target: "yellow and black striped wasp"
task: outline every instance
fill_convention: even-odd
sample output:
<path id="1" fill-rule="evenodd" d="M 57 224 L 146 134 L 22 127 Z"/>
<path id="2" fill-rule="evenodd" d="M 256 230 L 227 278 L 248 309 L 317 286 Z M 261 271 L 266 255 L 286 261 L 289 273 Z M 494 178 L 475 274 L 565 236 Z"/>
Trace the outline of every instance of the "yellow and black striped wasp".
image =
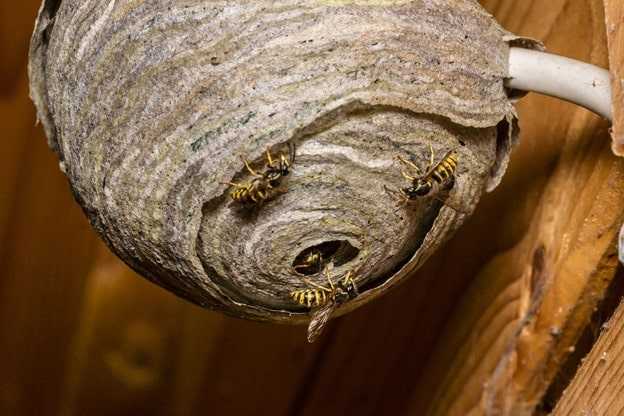
<path id="1" fill-rule="evenodd" d="M 448 151 L 436 164 L 434 161 L 435 155 L 432 147 L 430 144 L 430 160 L 427 168 L 423 174 L 417 165 L 401 156 L 396 156 L 396 159 L 416 174 L 414 176 L 411 171 L 402 170 L 401 173 L 403 177 L 410 181 L 410 186 L 402 188 L 397 192 L 385 187 L 386 191 L 394 195 L 398 195 L 402 203 L 407 203 L 428 196 L 432 196 L 457 211 L 464 212 L 450 204 L 445 200 L 440 199 L 438 195 L 441 190 L 449 190 L 453 187 L 455 180 L 455 174 L 459 159 L 457 152 L 454 150 Z"/>
<path id="2" fill-rule="evenodd" d="M 269 199 L 279 192 L 285 192 L 277 189 L 280 184 L 283 177 L 288 176 L 295 160 L 295 152 L 294 145 L 290 142 L 289 149 L 290 156 L 287 158 L 282 152 L 277 159 L 273 158 L 269 150 L 266 151 L 266 164 L 263 172 L 261 174 L 252 168 L 247 160 L 241 156 L 241 158 L 246 168 L 253 178 L 250 182 L 242 184 L 231 182 L 226 183 L 234 187 L 230 194 L 231 199 L 236 202 L 245 205 L 251 205 L 260 203 Z"/>
<path id="3" fill-rule="evenodd" d="M 307 275 L 315 274 L 319 273 L 322 269 L 323 263 L 324 261 L 323 256 L 320 250 L 313 250 L 304 257 L 301 262 L 293 267 L 296 272 L 301 273 Z"/>
<path id="4" fill-rule="evenodd" d="M 324 266 L 323 273 L 328 281 L 328 286 L 324 286 L 313 282 L 307 279 L 303 279 L 310 287 L 307 289 L 296 290 L 291 293 L 291 298 L 298 304 L 311 309 L 311 319 L 308 328 L 307 342 L 313 343 L 322 332 L 333 313 L 339 305 L 358 296 L 359 294 L 357 287 L 353 278 L 353 273 L 350 271 L 341 279 L 335 284 L 332 279 L 333 261 Z"/>

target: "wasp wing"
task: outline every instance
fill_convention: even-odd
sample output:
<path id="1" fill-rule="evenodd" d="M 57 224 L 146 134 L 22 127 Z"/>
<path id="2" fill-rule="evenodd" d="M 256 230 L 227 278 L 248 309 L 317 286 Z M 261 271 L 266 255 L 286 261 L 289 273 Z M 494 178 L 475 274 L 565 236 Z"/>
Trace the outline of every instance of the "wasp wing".
<path id="1" fill-rule="evenodd" d="M 442 198 L 435 196 L 434 195 L 434 199 L 435 199 L 456 212 L 460 214 L 468 215 L 470 213 L 469 212 L 463 209 L 458 206 L 453 202 L 448 202 L 448 197 L 446 198 Z"/>
<path id="2" fill-rule="evenodd" d="M 450 155 L 456 153 L 456 149 L 452 149 L 444 154 L 444 155 L 438 162 L 431 164 L 431 166 L 427 169 L 426 173 L 421 177 L 425 178 L 431 178 L 434 172 L 442 163 L 443 162 L 448 159 Z"/>
<path id="3" fill-rule="evenodd" d="M 326 304 L 314 309 L 312 312 L 312 316 L 308 328 L 308 333 L 307 338 L 309 343 L 313 343 L 320 335 L 325 327 L 331 316 L 336 308 L 336 302 L 333 300 L 329 300 Z"/>

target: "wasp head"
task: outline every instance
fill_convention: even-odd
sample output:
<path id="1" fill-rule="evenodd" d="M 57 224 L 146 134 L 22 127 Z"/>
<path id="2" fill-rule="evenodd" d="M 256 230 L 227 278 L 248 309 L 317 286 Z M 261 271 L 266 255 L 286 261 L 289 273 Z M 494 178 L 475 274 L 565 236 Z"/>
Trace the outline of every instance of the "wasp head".
<path id="1" fill-rule="evenodd" d="M 282 154 L 281 156 L 280 154 L 280 161 L 278 165 L 278 170 L 281 174 L 282 176 L 286 176 L 289 174 L 290 164 L 289 160 Z"/>
<path id="2" fill-rule="evenodd" d="M 410 199 L 414 199 L 418 197 L 426 196 L 431 191 L 432 187 L 432 182 L 417 178 L 411 186 L 401 189 L 401 191 L 406 197 Z"/>
<path id="3" fill-rule="evenodd" d="M 339 282 L 338 287 L 342 296 L 347 299 L 352 299 L 358 296 L 359 294 L 357 287 L 353 279 L 351 271 Z"/>

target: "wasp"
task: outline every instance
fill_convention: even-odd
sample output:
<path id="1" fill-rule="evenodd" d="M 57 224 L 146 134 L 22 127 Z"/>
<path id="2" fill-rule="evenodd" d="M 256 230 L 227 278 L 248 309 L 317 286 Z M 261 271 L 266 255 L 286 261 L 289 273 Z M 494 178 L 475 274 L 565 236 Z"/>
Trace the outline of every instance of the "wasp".
<path id="1" fill-rule="evenodd" d="M 273 158 L 269 150 L 266 151 L 266 164 L 264 169 L 261 173 L 253 169 L 247 160 L 241 156 L 241 158 L 246 168 L 253 178 L 250 182 L 242 184 L 231 182 L 225 183 L 234 187 L 230 194 L 233 201 L 245 205 L 250 205 L 260 203 L 270 198 L 276 194 L 277 188 L 281 183 L 282 178 L 289 175 L 295 156 L 294 145 L 289 144 L 289 155 L 288 159 L 282 152 L 277 159 Z"/>
<path id="2" fill-rule="evenodd" d="M 289 175 L 292 166 L 295 160 L 295 151 L 294 146 L 291 142 L 289 145 L 289 159 L 281 152 L 278 160 L 273 160 L 268 149 L 266 153 L 267 163 L 265 170 L 261 176 L 263 180 L 267 181 L 270 186 L 275 187 L 279 186 L 282 178 Z M 250 170 L 248 163 L 246 162 L 246 167 Z"/>
<path id="3" fill-rule="evenodd" d="M 416 200 L 420 198 L 432 195 L 438 200 L 437 194 L 441 190 L 449 190 L 454 184 L 456 171 L 458 163 L 458 155 L 456 151 L 452 150 L 448 152 L 441 158 L 439 162 L 434 163 L 434 152 L 432 146 L 430 146 L 430 159 L 429 164 L 424 174 L 422 174 L 419 168 L 412 162 L 407 160 L 401 156 L 397 156 L 397 160 L 416 173 L 416 177 L 406 170 L 401 171 L 402 176 L 411 182 L 410 186 L 402 188 L 398 191 L 392 191 L 386 187 L 386 191 L 399 196 L 402 202 L 405 203 Z M 463 212 L 463 211 L 449 204 L 448 201 L 440 200 L 457 211 Z"/>
<path id="4" fill-rule="evenodd" d="M 232 182 L 227 183 L 235 187 L 235 189 L 231 191 L 230 196 L 233 201 L 245 205 L 252 205 L 264 201 L 268 199 L 272 190 L 268 183 L 255 179 L 247 184 L 240 184 Z"/>
<path id="5" fill-rule="evenodd" d="M 311 319 L 308 328 L 307 342 L 313 343 L 322 332 L 333 313 L 339 305 L 360 295 L 354 280 L 352 271 L 350 271 L 340 280 L 335 285 L 332 279 L 333 263 L 329 263 L 323 271 L 329 286 L 320 285 L 306 279 L 303 280 L 312 288 L 292 291 L 291 297 L 296 303 L 311 309 Z"/>
<path id="6" fill-rule="evenodd" d="M 301 263 L 294 266 L 295 271 L 303 270 L 303 274 L 315 274 L 320 272 L 323 264 L 323 258 L 322 253 L 318 250 L 313 250 L 305 256 Z"/>

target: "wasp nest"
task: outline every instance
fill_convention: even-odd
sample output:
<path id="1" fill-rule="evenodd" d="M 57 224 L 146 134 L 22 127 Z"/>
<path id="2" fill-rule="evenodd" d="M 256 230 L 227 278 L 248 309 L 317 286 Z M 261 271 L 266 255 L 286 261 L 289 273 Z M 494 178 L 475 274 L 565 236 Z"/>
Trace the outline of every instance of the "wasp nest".
<path id="1" fill-rule="evenodd" d="M 31 90 L 43 125 L 77 198 L 96 230 L 116 254 L 145 277 L 195 303 L 241 317 L 278 321 L 302 321 L 322 299 L 297 296 L 302 291 L 317 288 L 316 296 L 332 298 L 330 273 L 323 266 L 331 263 L 335 286 L 351 294 L 339 302 L 337 313 L 343 313 L 378 296 L 421 265 L 457 229 L 474 208 L 483 190 L 495 187 L 503 173 L 513 139 L 514 109 L 504 88 L 510 37 L 474 0 L 343 1 L 66 0 L 44 0 L 33 37 L 30 60 Z M 349 274 L 358 293 L 354 296 L 340 281 Z M 321 255 L 321 262 L 308 262 Z"/>

